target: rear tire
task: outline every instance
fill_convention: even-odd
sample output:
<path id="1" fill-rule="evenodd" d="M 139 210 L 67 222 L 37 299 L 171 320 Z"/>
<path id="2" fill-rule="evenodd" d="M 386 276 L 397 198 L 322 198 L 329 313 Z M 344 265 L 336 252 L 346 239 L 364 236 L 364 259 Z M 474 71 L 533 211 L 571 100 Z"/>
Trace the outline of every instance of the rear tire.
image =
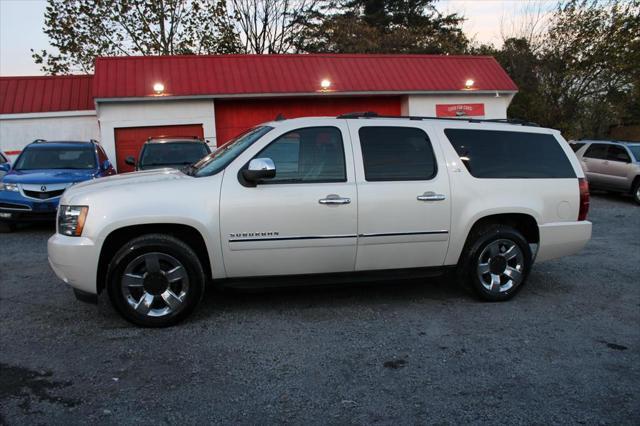
<path id="1" fill-rule="evenodd" d="M 463 285 L 470 287 L 477 296 L 483 300 L 492 302 L 509 300 L 524 286 L 532 265 L 532 254 L 528 243 L 519 231 L 511 227 L 503 225 L 489 225 L 472 232 L 466 245 L 459 266 L 459 277 Z"/>
<path id="2" fill-rule="evenodd" d="M 205 273 L 197 255 L 190 246 L 177 238 L 160 234 L 148 234 L 131 240 L 121 247 L 110 263 L 107 278 L 107 289 L 112 305 L 126 320 L 143 327 L 167 327 L 178 323 L 191 314 L 203 297 L 205 282 Z"/>
<path id="3" fill-rule="evenodd" d="M 637 179 L 632 189 L 632 193 L 631 194 L 634 200 L 637 204 L 640 204 L 640 179 Z"/>

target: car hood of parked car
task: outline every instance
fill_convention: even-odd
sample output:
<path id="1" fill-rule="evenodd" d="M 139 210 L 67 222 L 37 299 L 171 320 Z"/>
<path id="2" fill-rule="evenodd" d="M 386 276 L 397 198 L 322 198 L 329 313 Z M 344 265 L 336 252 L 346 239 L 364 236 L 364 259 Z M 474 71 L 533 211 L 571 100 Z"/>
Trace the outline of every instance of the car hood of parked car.
<path id="1" fill-rule="evenodd" d="M 132 190 L 141 188 L 150 184 L 154 184 L 179 179 L 190 179 L 190 177 L 175 169 L 161 169 L 157 170 L 143 171 L 131 173 L 126 173 L 85 182 L 75 185 L 65 192 L 64 198 L 69 198 L 81 196 L 87 193 L 96 194 L 102 191 L 115 190 Z"/>
<path id="2" fill-rule="evenodd" d="M 29 184 L 43 184 L 66 183 L 73 183 L 85 181 L 93 178 L 96 173 L 96 169 L 54 169 L 18 170 L 13 169 L 2 179 L 6 183 Z"/>

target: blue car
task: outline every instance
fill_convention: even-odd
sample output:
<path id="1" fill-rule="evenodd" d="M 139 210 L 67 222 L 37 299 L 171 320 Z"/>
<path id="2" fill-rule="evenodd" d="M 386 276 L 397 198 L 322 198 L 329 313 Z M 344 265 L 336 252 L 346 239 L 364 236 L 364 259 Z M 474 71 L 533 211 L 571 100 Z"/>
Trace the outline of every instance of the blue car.
<path id="1" fill-rule="evenodd" d="M 0 229 L 11 230 L 17 222 L 54 221 L 60 197 L 66 188 L 76 183 L 100 177 L 112 175 L 116 173 L 103 148 L 97 141 L 80 142 L 72 141 L 50 141 L 38 140 L 26 146 L 0 183 Z"/>

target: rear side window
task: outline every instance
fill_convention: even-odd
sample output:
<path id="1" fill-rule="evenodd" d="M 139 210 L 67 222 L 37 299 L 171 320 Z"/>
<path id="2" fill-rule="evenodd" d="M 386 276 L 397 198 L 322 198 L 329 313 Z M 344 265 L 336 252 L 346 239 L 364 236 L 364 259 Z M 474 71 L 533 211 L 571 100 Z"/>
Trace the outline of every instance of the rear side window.
<path id="1" fill-rule="evenodd" d="M 609 147 L 605 144 L 592 144 L 587 149 L 584 155 L 583 156 L 585 157 L 599 159 L 605 159 L 606 157 L 607 147 Z"/>
<path id="2" fill-rule="evenodd" d="M 476 178 L 575 178 L 576 174 L 565 153 L 553 135 L 548 134 L 502 131 L 459 129 L 445 129 L 446 135 L 468 170 Z"/>
<path id="3" fill-rule="evenodd" d="M 365 177 L 366 181 L 395 181 L 428 180 L 433 178 L 437 172 L 436 162 L 430 141 L 426 133 L 422 129 L 405 127 L 385 127 L 369 126 L 360 128 L 359 135 L 364 165 Z"/>
<path id="4" fill-rule="evenodd" d="M 276 177 L 263 183 L 308 183 L 331 182 L 346 182 L 346 172 L 343 142 L 340 129 L 333 127 L 315 127 L 299 129 L 289 132 L 279 137 L 259 153 L 255 158 L 271 158 L 276 166 Z"/>

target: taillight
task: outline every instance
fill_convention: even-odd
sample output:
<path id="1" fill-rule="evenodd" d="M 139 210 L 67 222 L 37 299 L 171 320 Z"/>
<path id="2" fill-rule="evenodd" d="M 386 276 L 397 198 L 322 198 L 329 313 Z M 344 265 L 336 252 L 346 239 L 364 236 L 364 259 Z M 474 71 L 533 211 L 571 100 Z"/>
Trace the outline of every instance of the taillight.
<path id="1" fill-rule="evenodd" d="M 590 202 L 590 198 L 588 181 L 584 178 L 579 178 L 578 181 L 579 185 L 580 199 L 579 213 L 578 217 L 578 221 L 582 221 L 586 220 L 589 209 Z"/>

